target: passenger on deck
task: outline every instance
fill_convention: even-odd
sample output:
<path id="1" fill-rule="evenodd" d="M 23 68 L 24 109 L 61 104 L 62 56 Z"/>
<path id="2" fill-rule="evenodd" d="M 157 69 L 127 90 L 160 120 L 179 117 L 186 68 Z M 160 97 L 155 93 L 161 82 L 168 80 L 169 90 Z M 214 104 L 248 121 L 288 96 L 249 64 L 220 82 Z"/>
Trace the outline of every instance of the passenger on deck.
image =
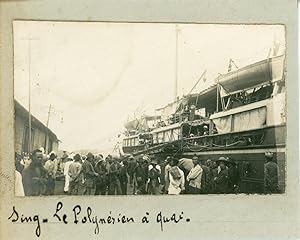
<path id="1" fill-rule="evenodd" d="M 208 126 L 204 125 L 203 128 L 203 134 L 204 136 L 209 135 L 209 131 Z"/>

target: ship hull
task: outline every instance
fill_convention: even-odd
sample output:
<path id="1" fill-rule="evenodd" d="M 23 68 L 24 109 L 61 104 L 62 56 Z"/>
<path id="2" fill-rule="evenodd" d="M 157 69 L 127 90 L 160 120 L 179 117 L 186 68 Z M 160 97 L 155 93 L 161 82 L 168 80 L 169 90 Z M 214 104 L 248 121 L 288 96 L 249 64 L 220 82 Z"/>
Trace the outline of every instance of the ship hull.
<path id="1" fill-rule="evenodd" d="M 143 145 L 138 148 L 126 148 L 123 150 L 136 156 L 144 154 L 151 154 L 156 156 L 161 163 L 168 156 L 175 156 L 178 158 L 192 158 L 195 154 L 202 160 L 208 160 L 206 159 L 216 160 L 221 156 L 229 157 L 234 160 L 237 164 L 241 178 L 240 191 L 242 193 L 264 193 L 264 168 L 265 158 L 264 154 L 267 150 L 273 152 L 279 168 L 279 189 L 281 193 L 285 192 L 285 179 L 286 175 L 285 170 L 286 160 L 286 150 L 285 146 L 286 132 L 286 124 L 275 126 L 267 127 L 247 131 L 201 137 L 201 138 L 184 139 L 170 143 L 152 146 L 147 149 Z"/>

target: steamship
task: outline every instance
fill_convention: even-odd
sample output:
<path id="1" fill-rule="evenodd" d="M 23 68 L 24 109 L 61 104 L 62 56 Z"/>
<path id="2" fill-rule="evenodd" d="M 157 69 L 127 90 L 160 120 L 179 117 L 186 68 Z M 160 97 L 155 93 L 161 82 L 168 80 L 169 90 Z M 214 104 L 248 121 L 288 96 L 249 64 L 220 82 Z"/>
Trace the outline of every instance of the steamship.
<path id="1" fill-rule="evenodd" d="M 207 159 L 216 160 L 221 156 L 229 157 L 237 163 L 241 177 L 241 192 L 258 193 L 264 191 L 264 165 L 265 159 L 264 154 L 267 150 L 273 152 L 280 170 L 279 186 L 282 193 L 285 189 L 286 119 L 285 66 L 285 55 L 271 57 L 220 75 L 215 79 L 214 84 L 198 93 L 189 94 L 160 109 L 160 116 L 144 116 L 126 123 L 127 136 L 123 138 L 121 150 L 122 154 L 131 154 L 135 156 L 146 154 L 150 155 L 154 154 L 162 160 L 169 156 L 192 158 L 195 154 L 201 159 Z"/>

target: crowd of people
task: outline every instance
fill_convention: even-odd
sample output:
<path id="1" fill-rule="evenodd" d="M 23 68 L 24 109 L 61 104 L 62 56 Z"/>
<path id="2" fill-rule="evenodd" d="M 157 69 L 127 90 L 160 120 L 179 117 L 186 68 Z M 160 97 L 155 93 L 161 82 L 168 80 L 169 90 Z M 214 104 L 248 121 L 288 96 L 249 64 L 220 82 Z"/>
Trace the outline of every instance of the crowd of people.
<path id="1" fill-rule="evenodd" d="M 144 155 L 135 157 L 131 156 L 127 157 L 108 156 L 104 158 L 103 154 L 95 154 L 89 153 L 86 155 L 64 153 L 60 159 L 53 151 L 48 155 L 44 154 L 43 149 L 35 149 L 30 156 L 22 159 L 16 158 L 16 195 L 21 196 L 28 196 L 51 195 L 55 195 L 55 186 L 58 180 L 62 180 L 64 184 L 63 190 L 65 194 L 74 195 L 120 195 L 135 194 L 140 195 L 149 194 L 153 195 L 164 194 L 174 195 L 181 194 L 187 194 L 238 193 L 239 191 L 241 180 L 239 169 L 235 161 L 229 158 L 221 156 L 215 162 L 209 159 L 205 160 L 200 160 L 195 154 L 192 159 L 186 158 L 179 159 L 169 156 L 162 161 L 158 161 L 157 157 Z M 265 165 L 265 188 L 267 193 L 273 193 L 278 191 L 278 166 L 273 160 L 273 154 L 268 151 L 265 155 L 267 161 Z M 130 187 L 131 191 L 127 191 Z"/>

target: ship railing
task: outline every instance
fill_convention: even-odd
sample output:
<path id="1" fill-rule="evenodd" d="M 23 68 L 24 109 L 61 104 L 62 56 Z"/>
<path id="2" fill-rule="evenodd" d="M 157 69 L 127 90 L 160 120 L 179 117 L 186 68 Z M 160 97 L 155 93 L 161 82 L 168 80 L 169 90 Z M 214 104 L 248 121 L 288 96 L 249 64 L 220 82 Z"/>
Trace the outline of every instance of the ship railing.
<path id="1" fill-rule="evenodd" d="M 274 132 L 273 141 L 271 140 L 265 141 L 266 133 L 269 129 L 274 128 L 274 126 L 266 126 L 264 127 L 242 131 L 226 133 L 218 134 L 206 135 L 190 137 L 182 138 L 181 142 L 182 148 L 186 148 L 190 150 L 202 150 L 200 149 L 206 150 L 210 149 L 219 148 L 242 147 L 253 146 L 274 145 L 282 143 L 280 142 L 276 142 L 276 137 Z M 282 124 L 276 127 L 284 126 L 286 124 Z M 270 138 L 270 133 L 269 136 Z"/>

